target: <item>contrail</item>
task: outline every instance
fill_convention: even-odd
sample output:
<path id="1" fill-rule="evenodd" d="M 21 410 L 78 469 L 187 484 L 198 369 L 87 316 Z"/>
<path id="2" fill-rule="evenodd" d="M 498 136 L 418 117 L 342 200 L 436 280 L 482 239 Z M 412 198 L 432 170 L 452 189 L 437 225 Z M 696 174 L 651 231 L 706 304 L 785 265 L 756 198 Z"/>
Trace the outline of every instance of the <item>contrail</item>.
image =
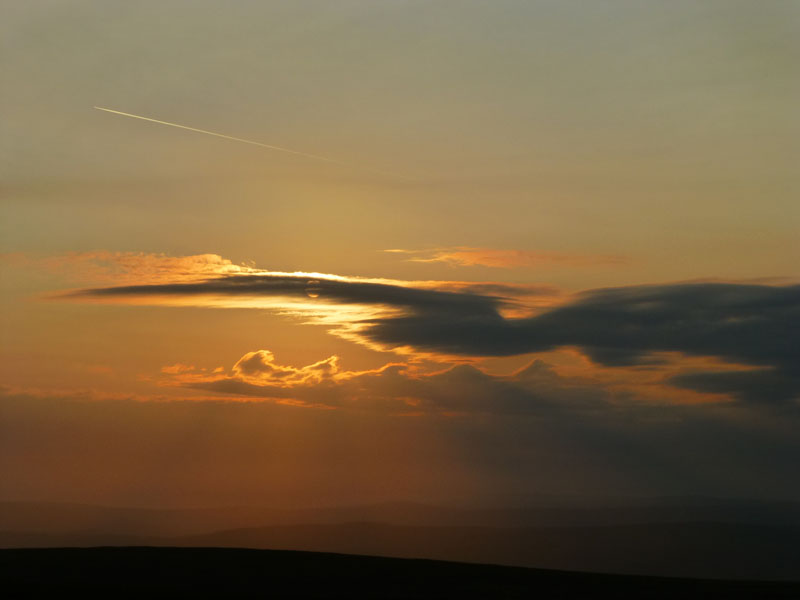
<path id="1" fill-rule="evenodd" d="M 230 140 L 244 143 L 282 152 L 322 161 L 348 167 L 356 167 L 356 165 L 352 165 L 327 157 L 304 152 L 251 140 L 241 138 L 170 122 L 124 112 L 98 106 L 94 106 L 93 108 L 101 111 L 169 126 Z M 367 170 L 384 175 L 389 175 L 393 177 L 402 177 L 398 175 L 369 168 Z M 358 167 L 363 169 L 366 167 Z"/>

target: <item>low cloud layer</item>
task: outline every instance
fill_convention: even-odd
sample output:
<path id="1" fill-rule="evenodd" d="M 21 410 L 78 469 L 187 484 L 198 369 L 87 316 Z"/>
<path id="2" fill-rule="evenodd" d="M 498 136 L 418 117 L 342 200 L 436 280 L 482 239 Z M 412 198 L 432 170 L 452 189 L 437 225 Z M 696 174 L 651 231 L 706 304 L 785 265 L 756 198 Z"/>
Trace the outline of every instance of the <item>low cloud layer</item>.
<path id="1" fill-rule="evenodd" d="M 421 373 L 412 364 L 390 363 L 378 369 L 363 371 L 345 371 L 339 368 L 339 357 L 333 356 L 305 367 L 292 367 L 279 364 L 270 350 L 248 352 L 225 374 L 194 371 L 171 372 L 167 384 L 214 392 L 224 395 L 237 395 L 319 407 L 357 409 L 404 415 L 427 414 L 549 414 L 566 411 L 579 413 L 610 409 L 612 398 L 620 399 L 622 395 L 608 390 L 588 379 L 562 377 L 549 365 L 540 360 L 534 360 L 527 366 L 508 375 L 492 375 L 472 365 L 459 365 L 434 372 Z"/>

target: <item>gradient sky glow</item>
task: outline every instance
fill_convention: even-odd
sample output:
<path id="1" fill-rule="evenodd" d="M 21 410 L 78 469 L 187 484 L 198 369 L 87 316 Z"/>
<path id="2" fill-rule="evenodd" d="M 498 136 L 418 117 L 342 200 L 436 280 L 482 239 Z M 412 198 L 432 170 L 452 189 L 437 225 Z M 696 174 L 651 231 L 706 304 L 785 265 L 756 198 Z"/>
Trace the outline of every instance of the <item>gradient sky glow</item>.
<path id="1" fill-rule="evenodd" d="M 236 504 L 317 505 L 385 500 L 496 504 L 537 494 L 701 494 L 799 499 L 800 421 L 800 169 L 800 3 L 793 1 L 579 1 L 361 0 L 109 2 L 37 0 L 6 7 L 1 24 L 0 154 L 2 385 L 0 393 L 0 498 L 168 506 Z M 99 107 L 236 138 L 226 139 L 93 109 Z"/>

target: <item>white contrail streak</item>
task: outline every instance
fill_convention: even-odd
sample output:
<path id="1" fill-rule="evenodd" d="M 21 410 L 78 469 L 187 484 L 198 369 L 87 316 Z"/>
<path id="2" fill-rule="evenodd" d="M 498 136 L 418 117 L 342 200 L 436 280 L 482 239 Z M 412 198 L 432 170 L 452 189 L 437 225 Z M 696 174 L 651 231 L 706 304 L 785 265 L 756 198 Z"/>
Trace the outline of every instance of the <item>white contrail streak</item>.
<path id="1" fill-rule="evenodd" d="M 355 166 L 327 157 L 303 152 L 260 142 L 227 135 L 210 131 L 133 114 L 97 106 L 92 107 L 101 111 L 178 128 L 194 132 L 201 133 L 225 139 L 244 143 L 282 152 L 331 163 L 343 166 Z M 400 177 L 397 175 L 372 169 L 368 169 L 372 172 L 395 177 Z"/>

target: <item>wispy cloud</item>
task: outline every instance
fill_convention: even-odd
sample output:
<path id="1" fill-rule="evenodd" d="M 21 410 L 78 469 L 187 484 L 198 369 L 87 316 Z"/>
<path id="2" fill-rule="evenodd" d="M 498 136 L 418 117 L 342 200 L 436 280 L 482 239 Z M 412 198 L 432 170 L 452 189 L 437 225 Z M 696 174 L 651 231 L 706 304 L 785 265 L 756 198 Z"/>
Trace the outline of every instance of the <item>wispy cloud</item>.
<path id="1" fill-rule="evenodd" d="M 556 252 L 459 246 L 419 250 L 399 249 L 388 249 L 384 251 L 404 255 L 407 261 L 425 263 L 439 262 L 453 266 L 479 266 L 499 268 L 529 268 L 553 265 L 579 267 L 623 264 L 629 261 L 625 257 L 613 255 L 593 255 L 569 254 Z"/>
<path id="2" fill-rule="evenodd" d="M 85 252 L 76 252 L 60 255 L 37 258 L 22 256 L 17 260 L 37 265 L 66 275 L 71 279 L 84 282 L 153 284 L 171 282 L 182 282 L 201 281 L 210 277 L 239 274 L 258 273 L 263 271 L 247 264 L 237 264 L 216 254 L 203 254 L 184 256 L 172 256 L 164 254 L 133 252 L 112 252 L 100 250 Z"/>

